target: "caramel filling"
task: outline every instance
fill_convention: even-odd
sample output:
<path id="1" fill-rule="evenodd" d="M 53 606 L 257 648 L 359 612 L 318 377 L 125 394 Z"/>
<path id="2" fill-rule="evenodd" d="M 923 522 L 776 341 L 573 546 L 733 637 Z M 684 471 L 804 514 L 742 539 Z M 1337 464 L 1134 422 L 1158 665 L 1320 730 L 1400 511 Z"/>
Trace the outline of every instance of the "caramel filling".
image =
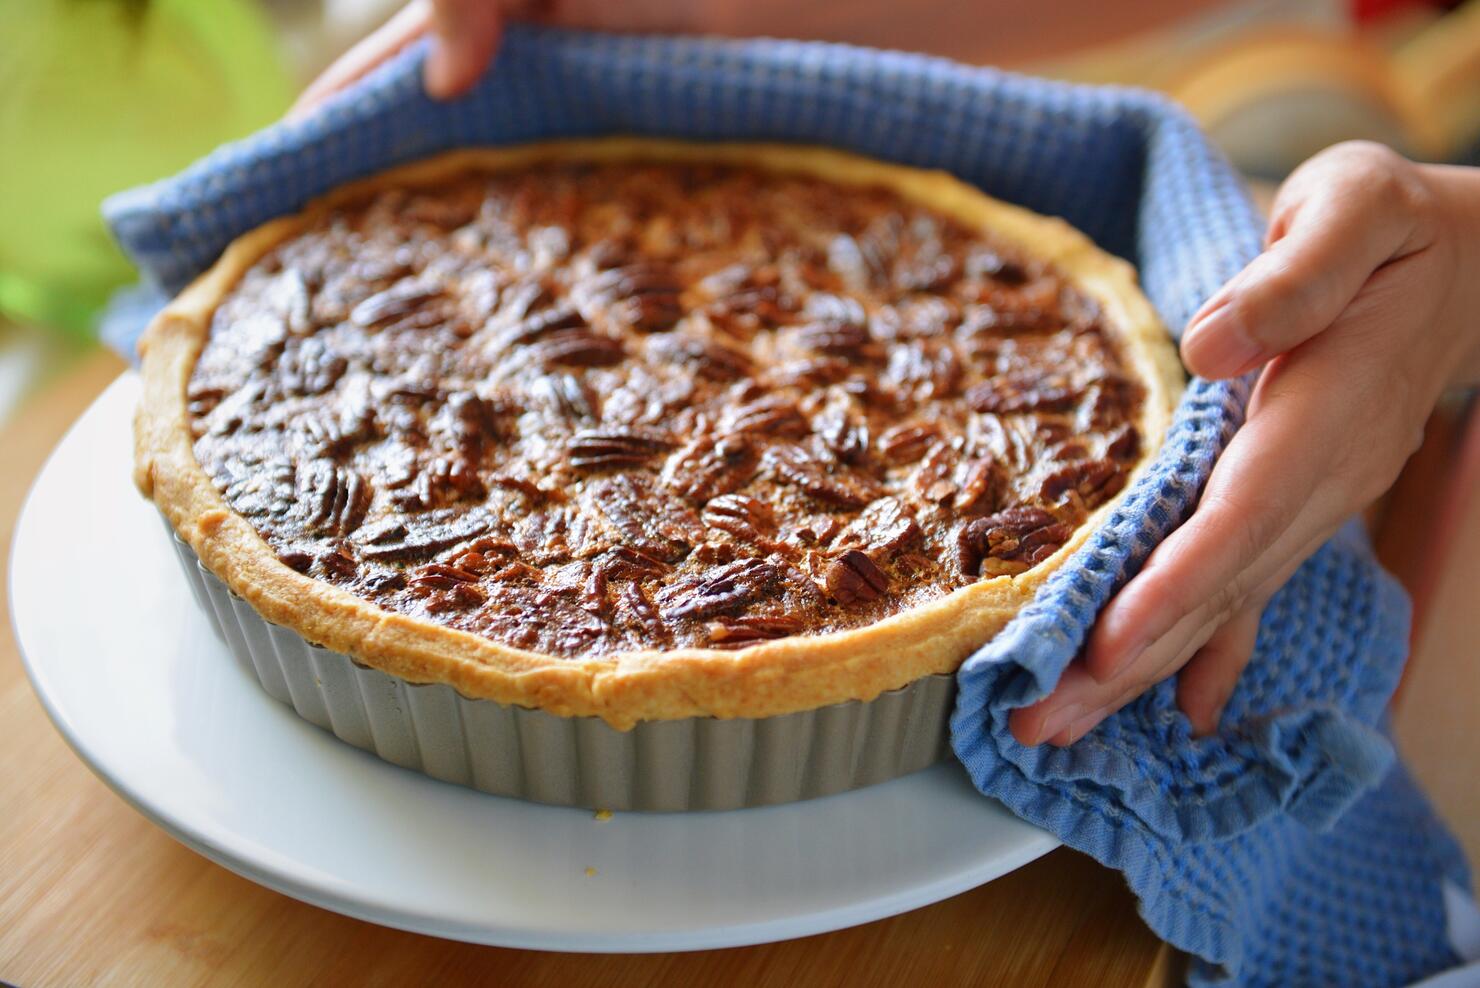
<path id="1" fill-rule="evenodd" d="M 337 212 L 259 260 L 220 305 L 188 390 L 196 454 L 233 509 L 248 518 L 285 564 L 393 610 L 557 656 L 582 657 L 668 646 L 733 647 L 784 636 L 860 627 L 988 576 L 1022 572 L 1052 555 L 1094 508 L 1120 490 L 1141 449 L 1136 424 L 1144 391 L 1126 372 L 1096 306 L 1051 268 L 889 192 L 740 167 L 613 163 L 467 175 L 434 191 L 392 190 Z"/>

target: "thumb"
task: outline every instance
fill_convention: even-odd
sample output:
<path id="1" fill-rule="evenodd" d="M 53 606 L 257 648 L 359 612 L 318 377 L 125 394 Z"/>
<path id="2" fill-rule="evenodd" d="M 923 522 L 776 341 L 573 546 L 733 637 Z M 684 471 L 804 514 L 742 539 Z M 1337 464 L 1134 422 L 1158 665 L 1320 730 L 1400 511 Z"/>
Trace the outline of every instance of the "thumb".
<path id="1" fill-rule="evenodd" d="M 425 65 L 424 84 L 429 95 L 436 99 L 451 99 L 470 89 L 492 60 L 503 32 L 503 0 L 433 0 L 432 27 L 433 43 Z"/>
<path id="2" fill-rule="evenodd" d="M 1415 234 L 1420 224 L 1413 198 L 1413 165 L 1394 153 L 1372 145 L 1344 145 L 1313 158 L 1285 183 L 1271 228 L 1272 244 L 1208 301 L 1190 321 L 1180 344 L 1184 362 L 1193 372 L 1211 380 L 1242 375 L 1320 333 L 1334 322 L 1378 267 L 1425 246 Z"/>

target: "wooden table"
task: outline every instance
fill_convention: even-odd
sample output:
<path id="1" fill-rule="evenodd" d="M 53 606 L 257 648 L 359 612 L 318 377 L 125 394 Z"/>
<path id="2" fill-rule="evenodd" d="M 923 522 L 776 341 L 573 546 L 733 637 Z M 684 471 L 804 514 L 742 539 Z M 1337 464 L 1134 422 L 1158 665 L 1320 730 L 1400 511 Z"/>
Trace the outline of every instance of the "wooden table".
<path id="1" fill-rule="evenodd" d="M 1064 848 L 1004 878 L 930 907 L 844 931 L 758 947 L 663 955 L 571 955 L 479 947 L 381 928 L 307 905 L 255 885 L 191 852 L 151 824 L 91 775 L 55 732 L 28 685 L 8 625 L 0 643 L 0 871 L 0 979 L 24 988 L 89 984 L 189 985 L 410 984 L 648 985 L 958 984 L 1145 986 L 1172 982 L 1177 960 L 1145 927 L 1120 876 Z M 36 471 L 70 424 L 123 366 L 116 357 L 95 351 L 47 385 L 0 434 L 0 524 L 6 568 L 17 513 Z"/>

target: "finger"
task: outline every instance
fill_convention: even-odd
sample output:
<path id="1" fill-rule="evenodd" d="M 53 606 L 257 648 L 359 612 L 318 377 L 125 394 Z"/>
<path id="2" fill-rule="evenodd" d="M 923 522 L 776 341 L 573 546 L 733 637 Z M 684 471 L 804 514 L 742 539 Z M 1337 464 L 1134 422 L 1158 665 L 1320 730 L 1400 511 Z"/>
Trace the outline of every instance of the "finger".
<path id="1" fill-rule="evenodd" d="M 1216 631 L 1178 673 L 1177 703 L 1192 725 L 1195 734 L 1200 736 L 1210 734 L 1216 729 L 1222 710 L 1250 659 L 1256 642 L 1260 619 L 1266 601 L 1257 600 L 1251 602 Z"/>
<path id="2" fill-rule="evenodd" d="M 1292 553 L 1288 539 L 1275 546 L 1256 569 L 1262 582 L 1232 612 L 1214 612 L 1214 604 L 1188 617 L 1139 657 L 1121 677 L 1106 684 L 1078 675 L 1037 706 L 1047 708 L 1034 714 L 1042 720 L 1036 727 L 1040 739 L 1059 746 L 1073 743 L 1156 684 L 1174 673 L 1179 676 L 1178 693 L 1180 706 L 1186 677 L 1193 662 L 1205 658 L 1209 669 L 1194 674 L 1194 679 L 1211 676 L 1212 681 L 1193 687 L 1194 726 L 1209 725 L 1201 734 L 1215 728 L 1222 709 L 1253 652 L 1260 618 L 1269 599 L 1288 581 L 1298 567 L 1330 537 L 1338 526 L 1329 526 Z M 1023 735 L 1035 726 L 1032 717 L 1023 718 Z M 1055 703 L 1069 710 L 1069 715 L 1055 711 Z"/>
<path id="3" fill-rule="evenodd" d="M 300 119 L 330 96 L 344 89 L 384 62 L 427 31 L 431 16 L 428 0 L 412 0 L 380 28 L 363 39 L 337 60 L 307 86 L 287 114 L 288 119 Z"/>
<path id="4" fill-rule="evenodd" d="M 1207 606 L 1187 616 L 1165 636 L 1159 639 L 1138 656 L 1121 675 L 1107 682 L 1101 682 L 1091 677 L 1074 679 L 1066 688 L 1062 686 L 1041 703 L 1050 708 L 1044 722 L 1062 726 L 1059 731 L 1042 730 L 1043 738 L 1056 745 L 1069 744 L 1136 699 L 1157 683 L 1177 673 L 1206 646 L 1244 605 L 1240 602 L 1226 609 L 1211 600 Z M 1053 710 L 1055 704 L 1075 710 L 1074 716 L 1066 716 Z"/>
<path id="5" fill-rule="evenodd" d="M 1076 661 L 1069 666 L 1051 694 L 1034 704 L 1015 711 L 1009 716 L 1009 727 L 1021 744 L 1031 745 L 1049 741 L 1062 744 L 1069 729 L 1079 726 L 1079 736 L 1176 668 L 1178 658 L 1184 661 L 1217 630 L 1221 618 L 1197 614 L 1188 616 L 1173 631 L 1142 652 L 1122 676 L 1111 682 L 1102 682 L 1089 675 L 1082 662 Z"/>
<path id="6" fill-rule="evenodd" d="M 470 89 L 491 62 L 502 36 L 503 26 L 503 3 L 498 0 L 436 0 L 433 5 L 432 26 L 435 42 L 425 64 L 424 84 L 429 95 L 436 99 L 451 99 Z"/>
<path id="7" fill-rule="evenodd" d="M 1170 565 L 1148 568 L 1112 605 L 1092 634 L 1083 664 L 1084 673 L 1059 686 L 1034 712 L 1042 726 L 1031 733 L 1063 743 L 1063 737 L 1077 737 L 1156 683 L 1179 670 L 1235 616 L 1252 605 L 1256 613 L 1304 560 L 1328 538 L 1348 512 L 1338 483 L 1331 488 L 1336 495 L 1319 491 L 1305 500 L 1279 535 L 1253 558 L 1235 565 L 1209 594 L 1195 587 L 1182 601 L 1165 599 L 1167 594 L 1186 593 L 1187 577 L 1179 576 L 1183 560 L 1198 559 L 1203 570 L 1218 569 L 1220 544 L 1173 545 L 1178 532 L 1163 546 L 1181 550 Z M 1261 435 L 1263 423 L 1310 422 L 1293 413 L 1301 398 L 1320 391 L 1303 385 L 1292 392 L 1256 392 L 1250 437 Z M 1123 623 L 1148 606 L 1146 621 L 1152 628 L 1145 646 L 1130 650 L 1107 675 L 1101 638 L 1115 633 L 1111 617 Z M 1222 677 L 1214 681 L 1226 692 L 1212 698 L 1220 706 L 1250 652 L 1253 644 L 1232 639 L 1219 643 L 1219 651 L 1228 653 L 1216 666 Z M 1239 478 L 1248 486 L 1260 486 L 1264 480 L 1256 474 Z M 1028 735 L 1034 722 L 1025 720 L 1024 735 Z M 1059 725 L 1059 736 L 1045 725 Z M 1318 442 L 1316 449 L 1336 449 Z M 1174 622 L 1163 628 L 1157 620 Z M 1203 514 L 1207 499 L 1197 512 Z"/>
<path id="8" fill-rule="evenodd" d="M 1306 383 L 1292 388 L 1284 381 L 1256 392 L 1251 418 L 1224 455 L 1193 518 L 1154 552 L 1146 567 L 1108 606 L 1091 634 L 1083 660 L 1072 664 L 1050 696 L 1013 714 L 1009 726 L 1022 744 L 1079 736 L 1157 682 L 1178 671 L 1251 599 L 1266 600 L 1347 513 L 1343 484 L 1321 485 L 1329 477 L 1320 456 L 1299 449 L 1300 442 L 1312 442 L 1318 454 L 1340 455 L 1338 444 L 1323 439 L 1323 432 L 1349 417 L 1342 407 Z M 1324 418 L 1305 406 L 1312 398 L 1327 402 Z M 1263 493 L 1269 500 L 1247 500 L 1250 493 Z"/>
<path id="9" fill-rule="evenodd" d="M 1286 561 L 1387 487 L 1414 446 L 1414 423 L 1423 419 L 1407 405 L 1426 409 L 1432 383 L 1408 381 L 1398 365 L 1404 340 L 1388 330 L 1404 315 L 1396 287 L 1405 284 L 1404 271 L 1417 257 L 1384 266 L 1330 332 L 1272 363 L 1262 374 L 1251 399 L 1249 418 L 1215 466 L 1194 516 L 1154 551 L 1143 570 L 1109 603 L 1089 638 L 1085 659 L 1087 670 L 1099 680 L 1111 679 L 1142 650 L 1210 599 L 1228 605 L 1246 594 L 1264 578 L 1251 581 L 1253 563 L 1280 539 L 1288 544 L 1271 558 Z"/>
<path id="10" fill-rule="evenodd" d="M 1369 337 L 1393 318 L 1384 304 L 1387 283 L 1398 278 L 1407 260 L 1384 267 L 1338 324 L 1339 332 L 1325 334 L 1268 367 L 1251 398 L 1249 419 L 1218 463 L 1193 518 L 1154 552 L 1143 571 L 1112 602 L 1091 634 L 1084 660 L 1050 697 L 1019 719 L 1018 733 L 1030 740 L 1079 736 L 1100 719 L 1182 665 L 1256 590 L 1297 564 L 1355 506 L 1379 489 L 1373 483 L 1388 475 L 1394 440 L 1381 420 L 1366 430 L 1353 430 L 1353 423 L 1398 385 Z"/>
<path id="11" fill-rule="evenodd" d="M 1294 347 L 1329 327 L 1378 267 L 1424 246 L 1415 236 L 1416 214 L 1405 192 L 1414 166 L 1389 151 L 1358 149 L 1335 155 L 1294 176 L 1282 192 L 1268 248 L 1207 302 L 1189 323 L 1180 346 L 1184 361 L 1193 372 L 1210 379 L 1237 376 Z"/>
<path id="12" fill-rule="evenodd" d="M 1044 719 L 1062 727 L 1057 731 L 1045 729 L 1040 734 L 1050 743 L 1061 746 L 1073 743 L 1159 682 L 1175 674 L 1180 678 L 1191 661 L 1213 648 L 1224 656 L 1218 670 L 1228 676 L 1227 691 L 1218 701 L 1212 723 L 1252 653 L 1259 618 L 1268 599 L 1330 534 L 1325 532 L 1291 552 L 1293 542 L 1284 538 L 1251 570 L 1258 585 L 1253 593 L 1227 610 L 1214 600 L 1184 619 L 1165 636 L 1154 643 L 1119 676 L 1108 682 L 1077 678 L 1042 703 L 1051 709 Z M 1052 711 L 1054 703 L 1076 711 L 1071 717 Z M 1252 612 L 1251 625 L 1243 617 Z"/>
<path id="13" fill-rule="evenodd" d="M 1275 593 L 1288 582 L 1301 565 L 1331 537 L 1340 525 L 1327 527 L 1305 545 L 1252 593 L 1240 612 L 1232 617 L 1186 664 L 1178 674 L 1177 702 L 1199 736 L 1215 731 L 1223 711 L 1254 651 L 1259 624 L 1266 606 Z"/>
<path id="14" fill-rule="evenodd" d="M 1312 538 L 1316 528 L 1286 536 L 1294 520 L 1339 509 L 1326 503 L 1340 492 L 1322 484 L 1326 474 L 1325 458 L 1339 448 L 1337 440 L 1322 433 L 1340 430 L 1343 413 L 1318 406 L 1334 400 L 1321 389 L 1303 389 L 1281 394 L 1276 402 L 1253 402 L 1250 417 L 1216 464 L 1193 516 L 1152 553 L 1142 571 L 1109 603 L 1092 632 L 1085 653 L 1086 671 L 1102 682 L 1115 678 L 1142 652 L 1193 613 L 1213 605 L 1214 611 L 1229 610 L 1251 587 L 1247 571 L 1282 538 L 1294 538 L 1292 550 Z"/>
<path id="15" fill-rule="evenodd" d="M 1313 551 L 1364 496 L 1361 483 L 1353 478 L 1349 402 L 1364 402 L 1360 388 L 1339 397 L 1319 383 L 1333 372 L 1336 356 L 1326 347 L 1287 358 L 1264 374 L 1251 402 L 1250 418 L 1219 460 L 1193 517 L 1155 550 L 1144 568 L 1111 602 L 1090 634 L 1083 659 L 1088 674 L 1104 684 L 1123 678 L 1145 650 L 1168 636 L 1175 638 L 1211 619 L 1231 616 L 1246 598 Z"/>

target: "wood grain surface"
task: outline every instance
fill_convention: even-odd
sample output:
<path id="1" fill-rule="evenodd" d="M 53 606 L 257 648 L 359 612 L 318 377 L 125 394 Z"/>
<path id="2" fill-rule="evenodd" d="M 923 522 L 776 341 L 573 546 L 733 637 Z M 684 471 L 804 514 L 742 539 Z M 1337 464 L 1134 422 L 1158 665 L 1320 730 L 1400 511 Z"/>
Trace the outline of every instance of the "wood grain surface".
<path id="1" fill-rule="evenodd" d="M 835 933 L 750 948 L 658 955 L 573 955 L 472 946 L 382 928 L 304 904 L 250 883 L 176 843 L 93 777 L 52 728 L 24 676 L 8 624 L 0 645 L 0 857 L 0 979 L 22 988 L 82 985 L 338 985 L 480 984 L 553 986 L 970 984 L 1143 986 L 1171 983 L 1176 957 L 1144 927 L 1120 876 L 1065 848 L 984 887 L 914 912 Z M 72 421 L 123 367 L 119 359 L 99 351 L 82 358 L 31 400 L 0 434 L 0 522 L 6 570 L 14 522 L 32 478 Z"/>

